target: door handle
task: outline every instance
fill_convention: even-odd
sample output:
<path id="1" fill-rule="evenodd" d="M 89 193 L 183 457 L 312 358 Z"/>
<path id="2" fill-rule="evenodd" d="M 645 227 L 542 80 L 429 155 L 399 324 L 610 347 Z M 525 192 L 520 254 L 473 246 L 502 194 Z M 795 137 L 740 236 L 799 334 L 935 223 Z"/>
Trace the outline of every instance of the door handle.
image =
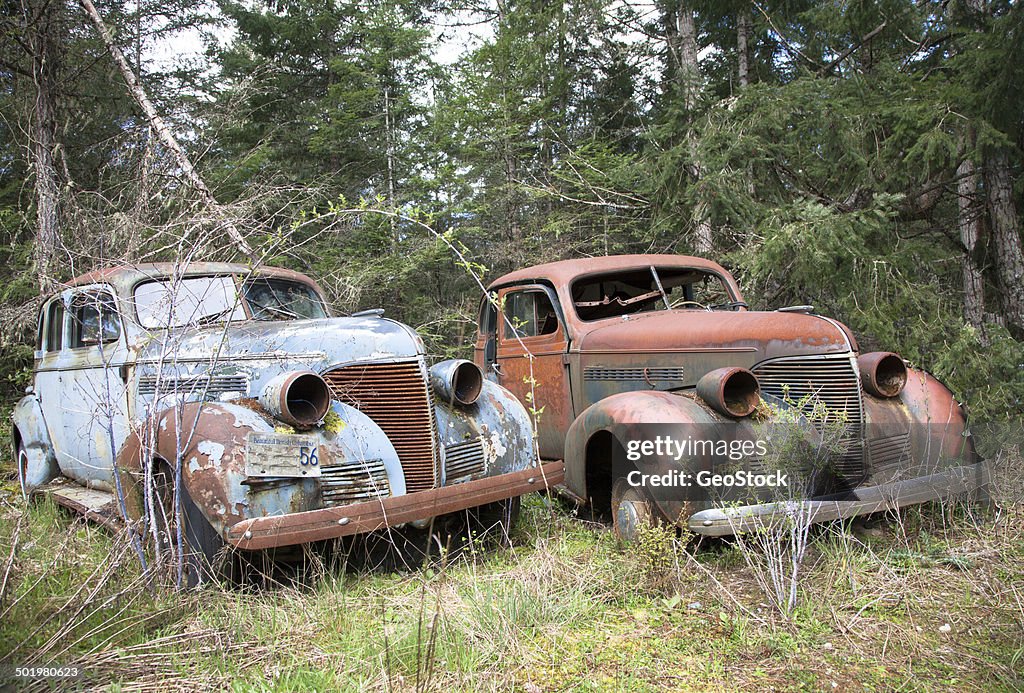
<path id="1" fill-rule="evenodd" d="M 503 375 L 500 363 L 495 362 L 491 364 L 492 371 L 499 377 Z"/>

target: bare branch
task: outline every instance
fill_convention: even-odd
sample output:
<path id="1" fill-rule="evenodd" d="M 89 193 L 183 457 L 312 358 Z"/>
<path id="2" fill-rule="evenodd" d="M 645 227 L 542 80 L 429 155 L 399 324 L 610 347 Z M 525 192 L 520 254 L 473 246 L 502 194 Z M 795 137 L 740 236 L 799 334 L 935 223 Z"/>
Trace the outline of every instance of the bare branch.
<path id="1" fill-rule="evenodd" d="M 114 43 L 113 38 L 91 0 L 79 0 L 80 5 L 92 21 L 105 45 L 118 67 L 132 95 L 144 112 L 153 130 L 161 142 L 170 152 L 187 180 L 199 193 L 208 207 L 213 211 L 225 230 L 240 252 L 251 259 L 255 254 L 231 219 L 223 214 L 222 208 L 150 100 L 138 78 L 128 63 L 119 47 Z"/>

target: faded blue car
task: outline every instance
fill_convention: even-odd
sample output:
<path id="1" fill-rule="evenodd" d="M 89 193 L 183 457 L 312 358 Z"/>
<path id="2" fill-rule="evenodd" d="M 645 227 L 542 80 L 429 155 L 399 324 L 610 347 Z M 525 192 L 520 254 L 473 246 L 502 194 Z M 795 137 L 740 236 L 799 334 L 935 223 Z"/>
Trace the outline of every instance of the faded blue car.
<path id="1" fill-rule="evenodd" d="M 126 521 L 147 537 L 173 536 L 174 518 L 181 518 L 196 567 L 208 567 L 225 545 L 244 551 L 289 546 L 409 524 L 422 527 L 439 517 L 473 508 L 509 513 L 519 495 L 561 482 L 561 464 L 538 466 L 529 414 L 511 393 L 487 380 L 470 361 L 445 361 L 428 368 L 422 340 L 412 329 L 373 310 L 343 318 L 331 317 L 320 287 L 305 275 L 285 270 L 218 263 L 152 264 L 106 269 L 80 276 L 42 304 L 32 385 L 14 410 L 14 448 L 21 487 L 26 497 L 41 493 L 101 521 Z"/>

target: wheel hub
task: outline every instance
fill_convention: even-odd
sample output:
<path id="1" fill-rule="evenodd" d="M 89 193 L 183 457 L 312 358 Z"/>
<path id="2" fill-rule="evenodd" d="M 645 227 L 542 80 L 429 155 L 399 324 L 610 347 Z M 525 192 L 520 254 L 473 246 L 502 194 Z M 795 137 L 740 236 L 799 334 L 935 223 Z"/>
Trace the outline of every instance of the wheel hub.
<path id="1" fill-rule="evenodd" d="M 616 515 L 616 526 L 620 538 L 624 541 L 628 542 L 633 540 L 636 536 L 642 520 L 643 516 L 635 503 L 631 500 L 623 500 L 618 507 Z"/>

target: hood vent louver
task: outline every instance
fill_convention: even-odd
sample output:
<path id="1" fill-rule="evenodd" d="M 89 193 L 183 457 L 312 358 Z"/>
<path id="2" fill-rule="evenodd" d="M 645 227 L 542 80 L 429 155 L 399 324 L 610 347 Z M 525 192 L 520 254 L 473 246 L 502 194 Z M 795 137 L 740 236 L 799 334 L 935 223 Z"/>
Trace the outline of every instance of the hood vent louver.
<path id="1" fill-rule="evenodd" d="M 143 376 L 139 378 L 138 389 L 138 396 L 174 396 L 197 397 L 204 395 L 206 399 L 216 399 L 224 393 L 236 392 L 246 396 L 249 392 L 249 378 L 247 374 L 217 375 L 202 374 L 189 376 Z"/>

